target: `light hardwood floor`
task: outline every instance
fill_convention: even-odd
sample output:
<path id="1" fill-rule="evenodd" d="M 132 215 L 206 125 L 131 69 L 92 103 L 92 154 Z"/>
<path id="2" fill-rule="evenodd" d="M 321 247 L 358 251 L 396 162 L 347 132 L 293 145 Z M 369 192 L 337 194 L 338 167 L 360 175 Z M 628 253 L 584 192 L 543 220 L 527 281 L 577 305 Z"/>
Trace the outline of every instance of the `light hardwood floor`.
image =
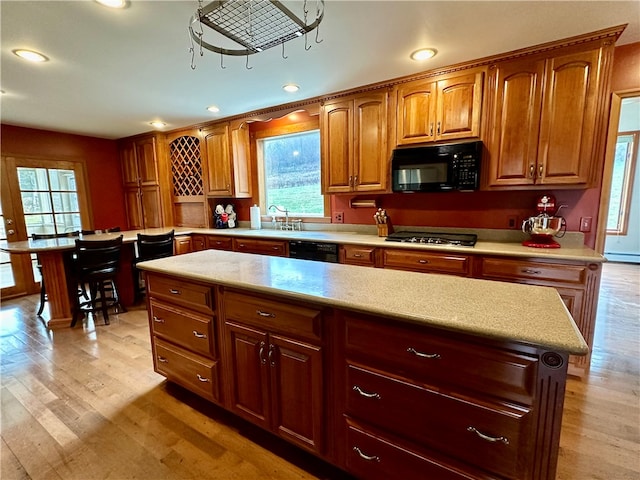
<path id="1" fill-rule="evenodd" d="M 349 477 L 179 388 L 166 383 L 152 368 L 146 311 L 140 308 L 112 317 L 110 326 L 92 320 L 74 329 L 48 331 L 34 315 L 38 299 L 37 295 L 2 302 L 0 313 L 1 405 L 0 444 L 1 462 L 0 479 L 151 479 L 340 479 Z M 640 480 L 640 265 L 605 264 L 600 296 L 593 361 L 590 376 L 568 381 L 557 479 L 566 480 L 600 479 L 605 480 Z"/>

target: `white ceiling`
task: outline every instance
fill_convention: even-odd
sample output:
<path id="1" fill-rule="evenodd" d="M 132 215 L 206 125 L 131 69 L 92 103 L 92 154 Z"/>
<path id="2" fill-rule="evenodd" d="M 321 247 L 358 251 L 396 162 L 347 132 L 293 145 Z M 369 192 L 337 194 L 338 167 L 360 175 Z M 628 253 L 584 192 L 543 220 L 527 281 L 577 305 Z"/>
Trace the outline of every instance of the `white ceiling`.
<path id="1" fill-rule="evenodd" d="M 322 43 L 315 43 L 315 34 L 309 35 L 310 51 L 305 51 L 303 38 L 286 43 L 284 60 L 279 46 L 249 57 L 250 70 L 245 68 L 246 57 L 224 57 L 224 69 L 220 68 L 221 56 L 205 50 L 203 58 L 196 54 L 196 69 L 192 71 L 187 25 L 198 4 L 196 0 L 172 1 L 130 1 L 128 9 L 110 10 L 91 0 L 71 1 L 0 1 L 1 31 L 1 117 L 3 123 L 114 139 L 152 130 L 149 121 L 158 119 L 167 123 L 168 130 L 398 77 L 628 23 L 617 45 L 640 41 L 640 2 L 636 1 L 326 1 L 325 16 L 318 33 Z M 32 48 L 51 58 L 49 62 L 38 64 L 27 63 L 10 53 L 15 48 Z M 409 53 L 422 46 L 435 47 L 439 53 L 427 63 L 418 64 L 408 58 Z M 300 84 L 300 92 L 287 94 L 280 87 L 289 82 Z M 283 2 L 295 13 L 302 16 L 302 1 Z M 205 109 L 214 103 L 222 110 L 214 115 Z M 316 0 L 309 0 L 311 15 L 316 11 Z"/>

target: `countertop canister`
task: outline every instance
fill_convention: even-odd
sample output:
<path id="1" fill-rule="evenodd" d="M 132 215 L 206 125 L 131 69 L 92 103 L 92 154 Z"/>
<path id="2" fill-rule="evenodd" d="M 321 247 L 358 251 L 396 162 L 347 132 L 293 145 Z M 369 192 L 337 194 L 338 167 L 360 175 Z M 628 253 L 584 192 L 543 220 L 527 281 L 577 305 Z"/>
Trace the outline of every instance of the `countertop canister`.
<path id="1" fill-rule="evenodd" d="M 261 218 L 260 207 L 254 204 L 250 209 L 250 225 L 251 229 L 261 229 Z"/>

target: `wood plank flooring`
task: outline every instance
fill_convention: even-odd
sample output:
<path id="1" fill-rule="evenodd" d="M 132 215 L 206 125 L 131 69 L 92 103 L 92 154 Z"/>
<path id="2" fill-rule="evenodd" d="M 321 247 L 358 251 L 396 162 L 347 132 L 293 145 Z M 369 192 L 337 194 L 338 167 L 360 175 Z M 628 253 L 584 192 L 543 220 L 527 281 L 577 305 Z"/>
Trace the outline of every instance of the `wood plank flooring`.
<path id="1" fill-rule="evenodd" d="M 160 479 L 344 479 L 348 476 L 176 386 L 167 383 L 152 370 L 146 311 L 140 308 L 111 317 L 111 326 L 103 325 L 102 320 L 85 322 L 84 327 L 50 331 L 35 317 L 38 295 L 2 302 L 0 310 L 0 414 L 0 478 L 8 480 L 37 479 L 93 480 Z M 567 480 L 640 480 L 640 265 L 608 263 L 604 266 L 591 371 L 587 379 L 570 379 L 567 388 L 557 479 Z"/>

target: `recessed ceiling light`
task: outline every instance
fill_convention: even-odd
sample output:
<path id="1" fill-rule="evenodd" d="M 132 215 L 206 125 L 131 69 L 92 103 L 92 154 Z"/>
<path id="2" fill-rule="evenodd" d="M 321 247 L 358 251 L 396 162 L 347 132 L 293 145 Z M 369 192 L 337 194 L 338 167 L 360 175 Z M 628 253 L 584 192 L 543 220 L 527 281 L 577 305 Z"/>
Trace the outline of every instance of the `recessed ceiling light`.
<path id="1" fill-rule="evenodd" d="M 297 92 L 300 88 L 298 85 L 294 84 L 287 84 L 282 87 L 285 91 L 292 93 Z"/>
<path id="2" fill-rule="evenodd" d="M 420 49 L 415 51 L 411 53 L 410 58 L 417 61 L 422 61 L 431 58 L 436 55 L 437 52 L 438 51 L 432 48 L 423 48 L 425 49 Z"/>
<path id="3" fill-rule="evenodd" d="M 38 52 L 30 50 L 24 49 L 16 49 L 11 51 L 17 56 L 26 60 L 33 62 L 45 62 L 49 60 L 46 56 Z"/>
<path id="4" fill-rule="evenodd" d="M 166 124 L 166 123 L 159 121 L 153 121 L 149 123 L 152 126 L 156 128 L 161 128 L 167 125 Z"/>
<path id="5" fill-rule="evenodd" d="M 111 8 L 124 8 L 127 4 L 126 0 L 96 0 L 96 2 L 104 6 Z"/>
<path id="6" fill-rule="evenodd" d="M 221 110 L 216 105 L 212 105 L 208 107 L 207 106 L 207 110 L 213 113 L 217 113 Z"/>

